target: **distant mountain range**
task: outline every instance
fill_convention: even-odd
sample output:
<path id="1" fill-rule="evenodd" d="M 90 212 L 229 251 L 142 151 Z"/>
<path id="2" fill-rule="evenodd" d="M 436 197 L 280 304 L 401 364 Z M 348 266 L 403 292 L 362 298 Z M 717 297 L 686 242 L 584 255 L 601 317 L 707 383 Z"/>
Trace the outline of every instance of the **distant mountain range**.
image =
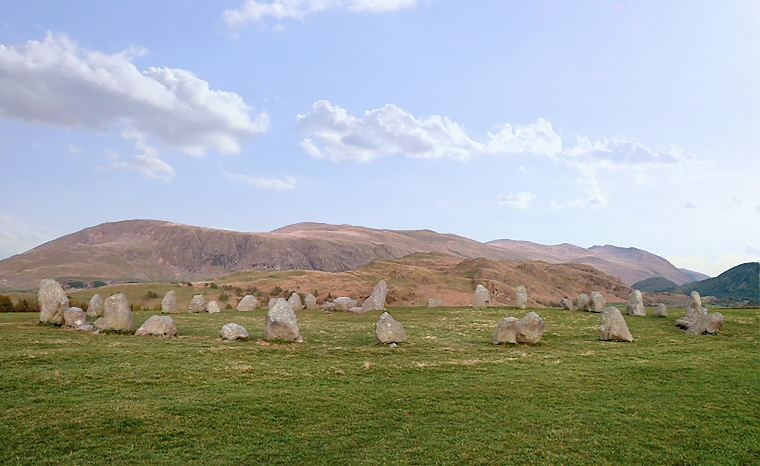
<path id="1" fill-rule="evenodd" d="M 427 230 L 395 230 L 373 229 L 356 226 L 302 223 L 289 226 L 267 233 L 248 233 L 191 226 L 156 220 L 129 220 L 98 225 L 51 241 L 24 253 L 0 261 L 0 290 L 30 290 L 36 288 L 41 278 L 55 278 L 62 282 L 75 281 L 88 282 L 101 281 L 109 283 L 193 281 L 206 279 L 237 271 L 317 270 L 335 272 L 352 270 L 376 259 L 395 259 L 419 252 L 438 252 L 465 259 L 480 258 L 515 261 L 540 260 L 553 264 L 568 262 L 590 265 L 611 276 L 619 278 L 628 285 L 646 278 L 662 276 L 679 285 L 693 281 L 695 272 L 679 270 L 664 258 L 639 249 L 610 246 L 596 246 L 588 249 L 568 244 L 548 246 L 523 241 L 499 240 L 483 243 L 452 234 L 442 234 Z"/>

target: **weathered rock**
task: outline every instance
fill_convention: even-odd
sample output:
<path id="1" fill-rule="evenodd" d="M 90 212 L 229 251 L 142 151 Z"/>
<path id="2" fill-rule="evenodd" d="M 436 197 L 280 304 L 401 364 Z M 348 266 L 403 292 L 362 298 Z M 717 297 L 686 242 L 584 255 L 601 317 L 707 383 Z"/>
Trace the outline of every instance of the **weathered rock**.
<path id="1" fill-rule="evenodd" d="M 104 316 L 96 320 L 94 324 L 95 328 L 99 330 L 107 330 L 123 332 L 134 332 L 134 325 L 132 315 L 127 297 L 124 294 L 120 293 L 111 296 L 105 300 L 104 312 Z"/>
<path id="2" fill-rule="evenodd" d="M 528 301 L 528 295 L 525 286 L 521 285 L 516 288 L 516 307 L 523 310 L 525 309 Z"/>
<path id="3" fill-rule="evenodd" d="M 523 343 L 536 343 L 541 340 L 541 338 L 545 330 L 545 323 L 536 312 L 528 312 L 518 323 L 516 335 L 516 341 Z"/>
<path id="4" fill-rule="evenodd" d="M 473 302 L 472 306 L 476 309 L 483 309 L 487 308 L 490 304 L 490 299 L 491 299 L 489 290 L 482 285 L 478 284 L 475 289 L 473 298 Z"/>
<path id="5" fill-rule="evenodd" d="M 505 317 L 499 321 L 494 331 L 492 338 L 492 344 L 511 343 L 517 343 L 516 337 L 519 320 L 514 317 Z"/>
<path id="6" fill-rule="evenodd" d="M 589 299 L 588 295 L 584 294 L 580 294 L 577 299 L 576 302 L 576 310 L 581 311 L 588 311 L 589 309 Z"/>
<path id="7" fill-rule="evenodd" d="M 198 294 L 193 296 L 190 303 L 188 313 L 200 313 L 205 311 L 206 300 L 203 295 Z"/>
<path id="8" fill-rule="evenodd" d="M 334 312 L 336 311 L 336 307 L 335 303 L 327 301 L 325 301 L 322 305 L 322 310 L 325 312 Z"/>
<path id="9" fill-rule="evenodd" d="M 373 309 L 359 306 L 355 307 L 353 307 L 349 308 L 347 312 L 361 314 L 369 312 Z"/>
<path id="10" fill-rule="evenodd" d="M 363 302 L 362 307 L 365 308 L 365 312 L 373 311 L 378 310 L 385 310 L 385 302 L 388 288 L 386 282 L 382 279 L 375 287 L 372 294 Z"/>
<path id="11" fill-rule="evenodd" d="M 445 305 L 444 301 L 434 298 L 429 298 L 427 303 L 427 307 L 430 308 L 434 308 L 441 307 Z"/>
<path id="12" fill-rule="evenodd" d="M 407 341 L 407 335 L 401 323 L 392 317 L 388 312 L 384 312 L 377 321 L 375 325 L 375 342 L 387 344 L 398 343 Z"/>
<path id="13" fill-rule="evenodd" d="M 221 309 L 217 301 L 213 300 L 207 303 L 204 307 L 205 312 L 210 313 L 220 313 Z"/>
<path id="14" fill-rule="evenodd" d="M 277 301 L 278 298 L 270 298 L 268 302 L 267 308 L 270 309 L 272 308 Z"/>
<path id="15" fill-rule="evenodd" d="M 164 314 L 175 314 L 179 312 L 176 294 L 176 292 L 172 290 L 168 290 L 162 300 L 161 305 L 161 312 Z"/>
<path id="16" fill-rule="evenodd" d="M 229 341 L 233 341 L 245 339 L 249 338 L 249 334 L 247 330 L 239 324 L 235 323 L 228 323 L 221 328 L 220 334 L 223 340 Z"/>
<path id="17" fill-rule="evenodd" d="M 339 297 L 334 300 L 335 308 L 340 311 L 346 312 L 353 307 L 357 307 L 357 301 L 349 297 Z"/>
<path id="18" fill-rule="evenodd" d="M 317 301 L 314 295 L 310 293 L 309 293 L 305 296 L 304 300 L 304 304 L 307 310 L 316 310 L 317 308 Z"/>
<path id="19" fill-rule="evenodd" d="M 245 312 L 253 311 L 258 309 L 259 304 L 257 299 L 252 295 L 248 294 L 241 299 L 237 306 L 237 310 Z"/>
<path id="20" fill-rule="evenodd" d="M 63 322 L 63 317 L 64 311 L 70 307 L 68 298 L 62 287 L 57 281 L 50 279 L 43 279 L 40 283 L 38 294 L 38 301 L 40 305 L 40 322 L 61 325 Z"/>
<path id="21" fill-rule="evenodd" d="M 633 338 L 628 328 L 622 313 L 615 306 L 608 306 L 602 313 L 600 324 L 600 340 L 607 341 L 633 341 Z"/>
<path id="22" fill-rule="evenodd" d="M 269 311 L 266 316 L 264 336 L 264 340 L 276 340 L 302 342 L 304 341 L 301 335 L 296 315 L 288 301 L 280 297 Z"/>
<path id="23" fill-rule="evenodd" d="M 64 311 L 64 315 L 62 325 L 66 327 L 70 327 L 77 328 L 88 324 L 87 315 L 81 308 L 77 307 L 69 307 Z"/>
<path id="24" fill-rule="evenodd" d="M 297 292 L 293 292 L 288 299 L 288 303 L 289 303 L 292 310 L 295 311 L 299 311 L 303 309 L 303 305 L 300 296 Z"/>
<path id="25" fill-rule="evenodd" d="M 654 318 L 655 317 L 668 317 L 668 314 L 666 305 L 662 303 L 658 303 L 653 313 Z"/>
<path id="26" fill-rule="evenodd" d="M 701 305 L 701 297 L 697 291 L 693 291 L 690 296 L 689 305 L 686 316 L 675 321 L 675 325 L 680 328 L 687 329 L 694 323 L 708 314 L 708 310 Z"/>
<path id="27" fill-rule="evenodd" d="M 87 315 L 91 317 L 99 317 L 103 316 L 104 310 L 104 299 L 98 294 L 94 294 L 91 298 L 89 302 L 87 311 Z"/>
<path id="28" fill-rule="evenodd" d="M 149 336 L 172 337 L 177 335 L 177 329 L 174 321 L 171 317 L 167 316 L 154 315 L 147 319 L 145 323 L 136 330 L 135 335 L 140 336 Z"/>
<path id="29" fill-rule="evenodd" d="M 640 290 L 634 290 L 627 296 L 627 309 L 628 315 L 633 316 L 646 316 L 646 309 L 643 303 L 643 298 L 642 294 Z"/>
<path id="30" fill-rule="evenodd" d="M 560 301 L 560 306 L 564 309 L 571 311 L 575 311 L 575 307 L 571 299 L 563 298 Z"/>
<path id="31" fill-rule="evenodd" d="M 696 321 L 687 328 L 685 333 L 696 335 L 703 335 L 707 334 L 714 335 L 718 333 L 724 322 L 724 318 L 722 314 L 718 312 L 714 312 L 703 317 Z"/>
<path id="32" fill-rule="evenodd" d="M 604 297 L 600 293 L 596 292 L 592 292 L 589 298 L 589 311 L 596 313 L 602 313 L 606 306 L 606 301 Z"/>

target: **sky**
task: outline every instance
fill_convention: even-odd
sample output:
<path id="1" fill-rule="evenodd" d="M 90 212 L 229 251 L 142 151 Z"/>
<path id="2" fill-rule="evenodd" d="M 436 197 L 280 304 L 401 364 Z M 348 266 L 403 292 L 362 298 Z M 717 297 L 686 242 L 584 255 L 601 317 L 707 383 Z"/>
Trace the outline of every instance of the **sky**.
<path id="1" fill-rule="evenodd" d="M 570 243 L 585 247 L 605 244 L 646 249 L 686 268 L 714 276 L 737 264 L 760 260 L 760 2 L 594 1 L 294 0 L 32 2 L 9 0 L 0 2 L 0 259 L 25 251 L 44 242 L 104 222 L 144 218 L 241 231 L 266 231 L 305 221 L 395 229 L 429 229 L 485 241 L 507 238 L 549 244 Z"/>

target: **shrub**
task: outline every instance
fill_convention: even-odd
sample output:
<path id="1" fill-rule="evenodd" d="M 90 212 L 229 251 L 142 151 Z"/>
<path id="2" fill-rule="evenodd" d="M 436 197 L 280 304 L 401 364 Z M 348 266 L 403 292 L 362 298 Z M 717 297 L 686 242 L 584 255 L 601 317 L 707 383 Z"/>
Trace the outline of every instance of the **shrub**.
<path id="1" fill-rule="evenodd" d="M 93 282 L 93 287 L 96 288 L 108 285 L 106 283 L 102 281 L 97 281 L 97 280 Z"/>
<path id="2" fill-rule="evenodd" d="M 85 288 L 85 283 L 82 281 L 69 281 L 68 283 L 68 287 L 71 288 L 81 289 Z"/>
<path id="3" fill-rule="evenodd" d="M 14 306 L 9 296 L 5 295 L 0 295 L 0 312 L 14 312 L 15 310 Z"/>
<path id="4" fill-rule="evenodd" d="M 154 298 L 158 298 L 158 293 L 154 291 L 147 291 L 145 297 L 149 299 Z"/>
<path id="5" fill-rule="evenodd" d="M 227 301 L 229 299 L 229 295 L 228 295 L 224 292 L 220 294 L 219 299 L 221 301 Z"/>
<path id="6" fill-rule="evenodd" d="M 232 305 L 229 303 L 223 308 L 227 310 L 233 309 Z"/>
<path id="7" fill-rule="evenodd" d="M 283 289 L 279 286 L 275 286 L 270 293 L 271 296 L 275 296 L 280 295 L 283 291 Z"/>
<path id="8" fill-rule="evenodd" d="M 218 289 L 218 285 L 217 284 L 212 282 L 210 285 L 210 288 L 214 289 Z"/>
<path id="9" fill-rule="evenodd" d="M 239 288 L 235 288 L 235 295 L 241 297 L 243 296 L 243 292 L 241 288 L 237 287 Z"/>

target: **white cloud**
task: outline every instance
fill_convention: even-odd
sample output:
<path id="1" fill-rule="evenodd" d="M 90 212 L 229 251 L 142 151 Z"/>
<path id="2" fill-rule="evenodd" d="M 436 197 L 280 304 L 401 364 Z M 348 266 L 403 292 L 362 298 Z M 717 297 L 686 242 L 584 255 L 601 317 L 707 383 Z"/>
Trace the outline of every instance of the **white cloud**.
<path id="1" fill-rule="evenodd" d="M 681 206 L 681 207 L 687 209 L 697 209 L 699 208 L 697 205 L 690 201 L 688 201 Z"/>
<path id="2" fill-rule="evenodd" d="M 26 251 L 40 244 L 51 237 L 50 232 L 42 229 L 31 226 L 18 219 L 8 215 L 0 214 L 0 259 L 6 258 L 12 255 Z"/>
<path id="3" fill-rule="evenodd" d="M 9 46 L 0 45 L 0 115 L 29 122 L 90 129 L 103 132 L 124 128 L 154 137 L 171 147 L 191 155 L 201 155 L 212 148 L 223 153 L 239 152 L 241 144 L 268 129 L 269 119 L 265 112 L 252 118 L 252 110 L 237 94 L 219 90 L 211 90 L 209 84 L 186 70 L 150 67 L 141 72 L 131 62 L 135 57 L 145 54 L 146 50 L 133 47 L 118 53 L 110 54 L 84 49 L 65 35 L 48 34 L 43 42 L 31 41 L 24 44 Z"/>
<path id="4" fill-rule="evenodd" d="M 668 152 L 656 152 L 647 148 L 634 139 L 619 135 L 611 139 L 604 138 L 593 143 L 587 138 L 579 138 L 576 146 L 555 154 L 554 156 L 569 164 L 586 171 L 596 170 L 600 168 L 609 169 L 625 168 L 630 169 L 636 167 L 675 164 L 681 162 L 687 162 L 695 160 L 694 155 L 686 152 L 682 146 L 672 145 Z"/>
<path id="5" fill-rule="evenodd" d="M 406 8 L 414 7 L 418 0 L 274 0 L 270 2 L 255 0 L 246 0 L 239 8 L 225 11 L 223 17 L 228 27 L 237 28 L 253 22 L 263 24 L 266 18 L 270 18 L 276 21 L 287 19 L 296 19 L 301 20 L 309 14 L 332 9 L 347 9 L 352 11 L 370 13 L 380 13 L 391 12 Z"/>
<path id="6" fill-rule="evenodd" d="M 135 140 L 135 146 L 141 153 L 134 156 L 126 162 L 114 162 L 114 166 L 120 168 L 125 168 L 137 170 L 153 178 L 168 181 L 172 179 L 174 172 L 173 168 L 167 163 L 160 159 L 158 150 L 151 146 L 145 143 L 145 135 L 132 131 L 126 131 L 122 134 L 125 139 L 131 139 Z"/>
<path id="7" fill-rule="evenodd" d="M 296 185 L 296 179 L 287 175 L 284 179 L 254 177 L 238 174 L 234 174 L 224 173 L 229 179 L 236 180 L 246 183 L 259 188 L 273 190 L 287 190 L 294 189 Z"/>
<path id="8" fill-rule="evenodd" d="M 501 131 L 495 134 L 488 132 L 488 150 L 492 153 L 530 153 L 548 155 L 553 155 L 562 151 L 561 137 L 554 132 L 551 124 L 542 118 L 539 118 L 536 123 L 523 126 L 517 125 L 513 132 L 512 125 L 508 124 L 503 125 Z"/>
<path id="9" fill-rule="evenodd" d="M 498 196 L 498 199 L 501 204 L 509 205 L 523 209 L 529 208 L 532 201 L 537 196 L 528 192 L 521 192 L 516 194 L 510 195 L 502 195 Z"/>
<path id="10" fill-rule="evenodd" d="M 745 250 L 747 253 L 755 255 L 760 257 L 760 248 L 747 244 L 745 244 Z"/>
<path id="11" fill-rule="evenodd" d="M 703 256 L 665 256 L 666 259 L 678 267 L 701 272 L 714 277 L 726 271 L 731 268 L 746 262 L 755 262 L 760 260 L 760 255 L 753 252 L 747 251 L 747 254 L 714 254 Z"/>

